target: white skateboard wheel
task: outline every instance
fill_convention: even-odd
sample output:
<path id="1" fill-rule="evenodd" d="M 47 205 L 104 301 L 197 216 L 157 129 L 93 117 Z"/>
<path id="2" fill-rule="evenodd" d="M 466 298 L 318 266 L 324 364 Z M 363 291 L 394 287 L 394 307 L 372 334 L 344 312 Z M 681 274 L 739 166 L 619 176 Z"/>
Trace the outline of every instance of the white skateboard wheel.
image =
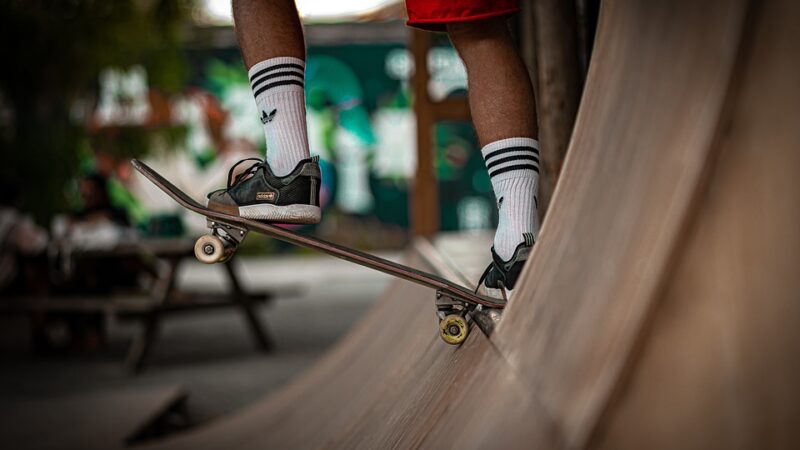
<path id="1" fill-rule="evenodd" d="M 194 252 L 197 259 L 199 261 L 206 264 L 212 264 L 224 261 L 227 253 L 224 243 L 219 237 L 211 235 L 204 235 L 197 239 L 194 246 Z"/>

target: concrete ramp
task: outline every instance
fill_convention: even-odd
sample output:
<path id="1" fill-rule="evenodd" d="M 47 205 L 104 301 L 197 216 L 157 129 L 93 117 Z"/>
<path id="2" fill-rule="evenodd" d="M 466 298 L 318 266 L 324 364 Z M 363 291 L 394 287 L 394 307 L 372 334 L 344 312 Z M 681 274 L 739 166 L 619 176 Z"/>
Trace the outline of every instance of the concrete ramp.
<path id="1" fill-rule="evenodd" d="M 393 283 L 382 300 L 319 364 L 278 393 L 240 413 L 161 444 L 159 448 L 547 448 L 791 448 L 800 438 L 800 233 L 800 3 L 790 0 L 671 1 L 609 0 L 603 3 L 595 50 L 566 164 L 534 255 L 492 341 L 475 331 L 461 348 L 448 347 L 437 338 L 431 291 L 400 281 Z M 412 254 L 410 264 L 424 264 Z"/>

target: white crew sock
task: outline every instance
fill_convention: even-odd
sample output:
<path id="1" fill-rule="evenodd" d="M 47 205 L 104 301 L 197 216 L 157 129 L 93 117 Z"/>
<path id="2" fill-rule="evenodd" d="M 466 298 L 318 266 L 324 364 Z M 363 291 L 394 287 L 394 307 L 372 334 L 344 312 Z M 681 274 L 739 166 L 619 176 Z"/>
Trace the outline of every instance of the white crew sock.
<path id="1" fill-rule="evenodd" d="M 278 57 L 262 61 L 252 66 L 248 72 L 249 78 L 264 129 L 267 145 L 267 161 L 274 174 L 280 176 L 286 175 L 294 169 L 300 160 L 310 157 L 307 134 L 304 83 L 305 61 L 292 57 Z"/>
<path id="2" fill-rule="evenodd" d="M 537 209 L 537 198 L 539 171 L 539 162 L 538 141 L 530 138 L 515 137 L 493 142 L 483 147 L 482 152 L 498 203 L 499 213 L 499 221 L 494 240 L 495 251 L 505 262 L 510 259 L 518 245 L 525 241 L 524 233 L 533 233 L 534 239 L 538 237 L 539 225 Z"/>

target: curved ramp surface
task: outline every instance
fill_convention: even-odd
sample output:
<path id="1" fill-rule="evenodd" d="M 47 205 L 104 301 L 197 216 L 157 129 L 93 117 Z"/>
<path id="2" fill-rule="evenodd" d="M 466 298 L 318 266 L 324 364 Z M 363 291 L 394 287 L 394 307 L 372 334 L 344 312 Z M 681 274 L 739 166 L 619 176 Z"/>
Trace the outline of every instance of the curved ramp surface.
<path id="1" fill-rule="evenodd" d="M 447 346 L 437 339 L 431 291 L 400 281 L 393 283 L 381 302 L 319 364 L 278 393 L 243 412 L 157 445 L 161 448 L 397 448 L 420 447 L 513 448 L 789 448 L 800 439 L 800 326 L 800 226 L 800 59 L 798 55 L 800 4 L 791 0 L 676 2 L 604 1 L 592 63 L 564 170 L 538 244 L 518 289 L 491 341 L 476 331 L 460 349 Z"/>

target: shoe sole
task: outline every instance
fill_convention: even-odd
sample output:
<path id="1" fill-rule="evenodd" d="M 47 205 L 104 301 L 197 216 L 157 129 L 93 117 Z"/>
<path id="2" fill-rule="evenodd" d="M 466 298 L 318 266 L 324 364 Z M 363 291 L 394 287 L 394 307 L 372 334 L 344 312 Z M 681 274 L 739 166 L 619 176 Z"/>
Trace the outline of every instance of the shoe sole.
<path id="1" fill-rule="evenodd" d="M 489 297 L 502 300 L 504 299 L 510 301 L 511 297 L 515 291 L 515 290 L 508 291 L 507 289 L 505 292 L 505 297 L 503 294 L 503 289 L 497 288 L 490 288 L 483 284 L 475 291 L 479 294 Z"/>
<path id="2" fill-rule="evenodd" d="M 244 218 L 270 222 L 275 222 L 289 224 L 318 224 L 321 220 L 321 208 L 317 206 L 296 204 L 284 206 L 280 206 L 268 204 L 258 204 L 239 207 L 239 215 Z"/>

